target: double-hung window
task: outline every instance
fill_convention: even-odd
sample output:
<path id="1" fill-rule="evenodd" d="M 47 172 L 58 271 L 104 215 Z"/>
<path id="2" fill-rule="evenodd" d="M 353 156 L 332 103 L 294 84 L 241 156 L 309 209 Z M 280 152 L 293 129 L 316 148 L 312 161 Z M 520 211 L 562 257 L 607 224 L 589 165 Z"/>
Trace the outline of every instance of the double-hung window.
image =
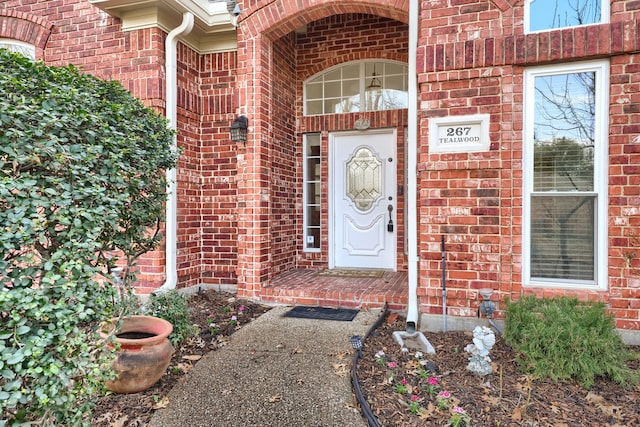
<path id="1" fill-rule="evenodd" d="M 607 181 L 608 81 L 609 65 L 606 60 L 532 68 L 525 71 L 524 105 L 524 190 L 523 277 L 525 286 L 540 286 L 595 289 L 605 289 L 607 277 Z"/>
<path id="2" fill-rule="evenodd" d="M 524 23 L 526 32 L 534 32 L 587 25 L 603 23 L 609 22 L 609 0 L 525 0 L 525 18 Z"/>

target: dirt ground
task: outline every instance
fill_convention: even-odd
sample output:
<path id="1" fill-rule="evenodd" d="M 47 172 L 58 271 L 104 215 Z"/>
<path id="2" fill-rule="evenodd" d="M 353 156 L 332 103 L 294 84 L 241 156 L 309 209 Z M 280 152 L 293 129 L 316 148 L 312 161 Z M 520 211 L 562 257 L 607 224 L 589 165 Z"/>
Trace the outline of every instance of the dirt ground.
<path id="1" fill-rule="evenodd" d="M 455 404 L 465 410 L 472 426 L 580 427 L 591 426 L 640 426 L 640 387 L 625 389 L 605 379 L 599 379 L 589 391 L 574 382 L 555 382 L 548 380 L 537 380 L 521 373 L 515 362 L 515 355 L 499 336 L 490 354 L 494 373 L 481 379 L 466 370 L 469 354 L 463 350 L 472 340 L 471 332 L 448 332 L 443 334 L 424 334 L 437 351 L 435 356 L 423 357 L 437 366 L 435 391 L 449 391 Z M 238 299 L 231 293 L 208 291 L 190 297 L 191 320 L 200 327 L 200 334 L 176 350 L 166 375 L 154 386 L 144 392 L 127 395 L 109 395 L 98 399 L 91 425 L 98 427 L 131 427 L 146 426 L 154 411 L 168 404 L 167 395 L 179 379 L 186 375 L 203 355 L 224 346 L 231 335 L 253 319 L 268 311 L 269 307 Z M 393 325 L 386 322 L 372 334 L 365 343 L 362 359 L 358 363 L 358 379 L 364 394 L 383 427 L 447 426 L 452 413 L 437 408 L 434 396 L 421 395 L 420 412 L 414 415 L 406 404 L 408 397 L 397 393 L 387 379 L 388 371 L 376 363 L 376 353 L 383 350 L 387 362 L 392 361 L 398 365 L 396 376 L 402 375 L 412 381 L 411 373 L 416 361 L 414 352 L 403 353 L 392 336 L 393 331 L 404 329 L 404 320 L 400 318 Z M 640 367 L 640 359 L 631 364 L 635 370 Z M 237 325 L 232 320 L 232 316 L 236 317 Z"/>

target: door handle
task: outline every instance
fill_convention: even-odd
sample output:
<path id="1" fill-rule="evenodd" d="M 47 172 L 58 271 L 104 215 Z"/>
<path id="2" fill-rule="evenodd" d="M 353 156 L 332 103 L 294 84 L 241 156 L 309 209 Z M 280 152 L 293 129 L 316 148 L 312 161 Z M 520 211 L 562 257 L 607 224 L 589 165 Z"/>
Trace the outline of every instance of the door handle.
<path id="1" fill-rule="evenodd" d="M 387 231 L 389 232 L 393 232 L 394 230 L 394 226 L 392 218 L 393 205 L 389 204 L 387 210 L 388 208 L 389 216 L 389 220 L 387 226 Z"/>

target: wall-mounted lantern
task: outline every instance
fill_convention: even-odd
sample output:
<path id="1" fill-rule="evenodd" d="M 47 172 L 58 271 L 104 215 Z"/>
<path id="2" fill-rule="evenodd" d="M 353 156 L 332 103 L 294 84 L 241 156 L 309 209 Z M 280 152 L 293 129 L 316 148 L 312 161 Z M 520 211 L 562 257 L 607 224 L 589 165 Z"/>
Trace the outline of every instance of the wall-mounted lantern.
<path id="1" fill-rule="evenodd" d="M 233 122 L 230 128 L 230 137 L 232 141 L 237 142 L 246 142 L 247 140 L 248 118 L 245 116 L 238 116 Z"/>

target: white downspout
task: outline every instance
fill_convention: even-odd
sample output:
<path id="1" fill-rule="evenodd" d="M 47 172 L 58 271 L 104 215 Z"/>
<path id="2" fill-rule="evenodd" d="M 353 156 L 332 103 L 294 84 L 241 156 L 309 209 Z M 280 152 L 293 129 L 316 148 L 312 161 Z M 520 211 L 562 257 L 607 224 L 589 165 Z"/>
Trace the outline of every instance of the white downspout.
<path id="1" fill-rule="evenodd" d="M 409 42 L 408 65 L 408 124 L 407 179 L 408 239 L 408 300 L 406 329 L 408 333 L 414 333 L 418 326 L 418 302 L 417 297 L 418 271 L 417 204 L 417 101 L 417 74 L 416 61 L 418 38 L 419 8 L 418 0 L 410 0 L 409 7 Z"/>
<path id="2" fill-rule="evenodd" d="M 166 171 L 167 189 L 167 196 L 165 238 L 166 245 L 165 254 L 165 266 L 166 282 L 157 290 L 160 292 L 175 289 L 177 282 L 177 176 L 176 169 L 174 168 Z M 184 12 L 182 24 L 168 34 L 165 43 L 166 87 L 166 115 L 169 127 L 175 131 L 177 127 L 177 44 L 179 36 L 189 34 L 193 28 L 194 22 L 194 15 L 189 12 Z M 177 152 L 177 139 L 175 135 L 171 149 Z"/>

